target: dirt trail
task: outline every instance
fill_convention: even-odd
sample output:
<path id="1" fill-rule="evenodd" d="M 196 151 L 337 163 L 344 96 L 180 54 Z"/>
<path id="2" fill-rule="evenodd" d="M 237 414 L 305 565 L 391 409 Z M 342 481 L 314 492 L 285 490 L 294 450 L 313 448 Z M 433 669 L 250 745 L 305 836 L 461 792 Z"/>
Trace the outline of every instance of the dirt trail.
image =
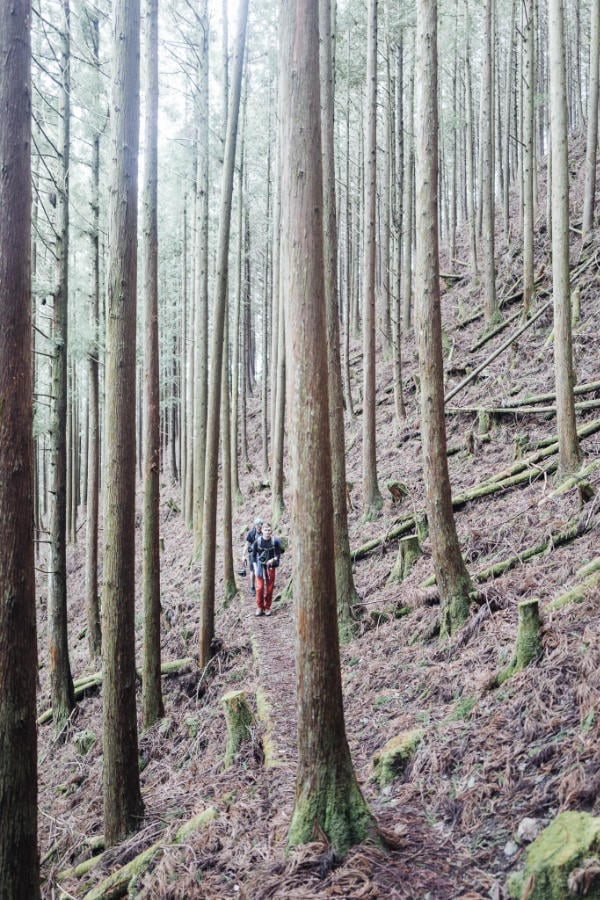
<path id="1" fill-rule="evenodd" d="M 243 599 L 243 615 L 250 624 L 258 671 L 258 685 L 262 690 L 268 706 L 270 721 L 267 725 L 268 763 L 295 768 L 297 759 L 296 736 L 296 720 L 293 601 L 288 600 L 274 603 L 271 617 L 255 616 L 255 600 L 246 584 Z"/>

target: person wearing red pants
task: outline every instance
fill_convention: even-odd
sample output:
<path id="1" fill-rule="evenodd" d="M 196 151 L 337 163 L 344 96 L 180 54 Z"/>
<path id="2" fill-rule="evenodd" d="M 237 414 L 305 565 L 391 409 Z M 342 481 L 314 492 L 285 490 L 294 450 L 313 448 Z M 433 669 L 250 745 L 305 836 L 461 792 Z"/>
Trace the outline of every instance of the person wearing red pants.
<path id="1" fill-rule="evenodd" d="M 273 537 L 270 523 L 263 523 L 262 534 L 258 535 L 252 546 L 251 556 L 253 568 L 255 574 L 256 592 L 256 616 L 270 616 L 275 579 L 276 569 L 279 565 L 282 549 L 279 539 Z"/>

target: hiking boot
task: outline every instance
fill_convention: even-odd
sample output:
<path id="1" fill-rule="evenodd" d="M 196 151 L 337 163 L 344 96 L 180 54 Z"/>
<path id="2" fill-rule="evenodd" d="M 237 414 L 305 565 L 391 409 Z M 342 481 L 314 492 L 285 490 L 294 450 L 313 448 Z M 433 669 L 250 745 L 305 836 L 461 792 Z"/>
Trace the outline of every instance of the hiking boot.
<path id="1" fill-rule="evenodd" d="M 260 616 L 263 614 L 263 610 L 259 608 L 257 608 L 255 614 L 255 616 L 259 617 Z"/>
<path id="2" fill-rule="evenodd" d="M 266 610 L 264 614 L 266 615 L 264 616 L 271 616 L 271 610 L 269 609 L 270 610 Z"/>

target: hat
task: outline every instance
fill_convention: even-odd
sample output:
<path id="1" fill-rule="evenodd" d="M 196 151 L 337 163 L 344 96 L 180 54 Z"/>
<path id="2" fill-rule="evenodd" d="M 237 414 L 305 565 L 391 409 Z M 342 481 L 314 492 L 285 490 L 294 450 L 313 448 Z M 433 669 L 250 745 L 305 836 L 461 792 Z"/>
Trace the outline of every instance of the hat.
<path id="1" fill-rule="evenodd" d="M 256 526 L 264 524 L 262 518 L 258 517 L 257 517 L 254 522 L 255 527 Z"/>

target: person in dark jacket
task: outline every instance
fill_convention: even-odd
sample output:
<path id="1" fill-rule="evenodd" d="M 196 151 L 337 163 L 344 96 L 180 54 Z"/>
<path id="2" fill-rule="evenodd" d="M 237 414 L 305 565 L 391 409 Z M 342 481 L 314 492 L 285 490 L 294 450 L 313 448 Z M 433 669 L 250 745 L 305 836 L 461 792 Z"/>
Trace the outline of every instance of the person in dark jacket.
<path id="1" fill-rule="evenodd" d="M 250 592 L 254 595 L 256 589 L 255 580 L 255 573 L 252 558 L 252 548 L 256 538 L 262 533 L 263 522 L 262 518 L 258 517 L 254 520 L 254 525 L 250 530 L 246 536 L 245 555 L 248 562 L 248 566 L 250 573 L 251 583 Z"/>
<path id="2" fill-rule="evenodd" d="M 251 563 L 255 574 L 256 590 L 256 616 L 270 616 L 275 579 L 276 569 L 279 565 L 282 549 L 279 539 L 272 536 L 271 524 L 267 522 L 263 524 L 262 533 L 258 535 L 252 546 L 251 555 Z"/>

